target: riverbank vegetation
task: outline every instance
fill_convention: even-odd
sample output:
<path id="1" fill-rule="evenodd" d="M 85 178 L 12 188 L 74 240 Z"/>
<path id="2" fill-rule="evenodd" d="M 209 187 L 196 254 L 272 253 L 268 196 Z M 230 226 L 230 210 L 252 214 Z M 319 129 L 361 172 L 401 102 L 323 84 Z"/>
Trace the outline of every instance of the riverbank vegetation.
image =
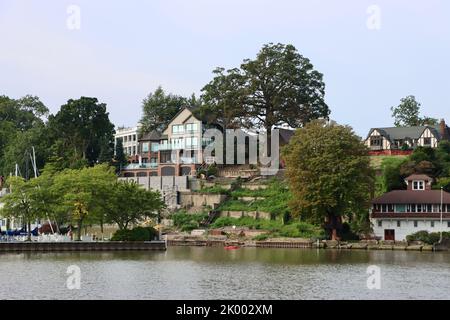
<path id="1" fill-rule="evenodd" d="M 61 171 L 56 171 L 53 166 L 46 166 L 41 176 L 27 181 L 20 177 L 12 177 L 6 180 L 11 192 L 2 198 L 3 207 L 0 211 L 1 216 L 10 218 L 21 219 L 27 222 L 28 226 L 35 220 L 46 220 L 55 221 L 58 226 L 69 225 L 71 229 L 77 231 L 77 239 L 80 239 L 83 226 L 96 224 L 101 226 L 106 223 L 115 223 L 122 230 L 126 230 L 130 227 L 149 218 L 157 218 L 158 214 L 165 206 L 158 192 L 145 190 L 133 182 L 123 181 L 117 181 L 114 168 L 103 164 L 79 169 L 68 169 Z M 28 227 L 29 237 L 31 231 Z"/>

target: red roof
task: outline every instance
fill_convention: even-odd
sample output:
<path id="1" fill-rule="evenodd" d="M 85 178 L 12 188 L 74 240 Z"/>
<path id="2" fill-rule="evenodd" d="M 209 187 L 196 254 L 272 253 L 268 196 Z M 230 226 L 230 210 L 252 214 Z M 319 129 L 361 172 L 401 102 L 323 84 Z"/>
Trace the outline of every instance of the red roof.
<path id="1" fill-rule="evenodd" d="M 424 180 L 431 181 L 434 179 L 429 176 L 424 174 L 413 174 L 404 179 L 408 181 L 415 180 Z"/>
<path id="2" fill-rule="evenodd" d="M 440 204 L 441 200 L 441 190 L 394 190 L 374 199 L 372 202 L 374 204 Z M 450 193 L 447 192 L 443 192 L 443 204 L 450 204 Z"/>

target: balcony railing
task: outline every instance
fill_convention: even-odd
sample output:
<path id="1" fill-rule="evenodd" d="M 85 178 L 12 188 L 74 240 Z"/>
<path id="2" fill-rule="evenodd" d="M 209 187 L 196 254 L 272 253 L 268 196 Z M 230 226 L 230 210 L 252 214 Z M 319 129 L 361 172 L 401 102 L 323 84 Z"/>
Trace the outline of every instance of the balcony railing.
<path id="1" fill-rule="evenodd" d="M 140 164 L 130 164 L 125 167 L 125 169 L 129 170 L 138 169 L 155 169 L 159 166 L 158 165 L 157 163 L 144 163 Z"/>

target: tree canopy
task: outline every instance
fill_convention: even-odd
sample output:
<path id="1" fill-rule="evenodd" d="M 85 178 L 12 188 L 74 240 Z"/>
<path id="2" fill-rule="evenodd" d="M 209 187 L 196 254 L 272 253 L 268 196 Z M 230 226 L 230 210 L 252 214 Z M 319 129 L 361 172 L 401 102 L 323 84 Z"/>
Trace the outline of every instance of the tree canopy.
<path id="1" fill-rule="evenodd" d="M 180 111 L 182 107 L 188 105 L 188 100 L 184 97 L 168 93 L 167 95 L 161 86 L 151 93 L 144 99 L 142 104 L 143 114 L 140 122 L 141 126 L 141 133 L 153 131 L 154 130 L 161 131 L 166 128 L 173 117 Z"/>
<path id="2" fill-rule="evenodd" d="M 371 167 L 367 149 L 358 136 L 354 134 L 351 128 L 347 126 L 343 126 L 321 120 L 316 120 L 297 130 L 287 146 L 282 151 L 287 164 L 286 174 L 293 197 L 290 205 L 293 213 L 303 218 L 318 223 L 322 223 L 326 220 L 326 226 L 334 238 L 339 227 L 342 216 L 346 216 L 351 220 L 358 220 L 362 217 L 367 222 L 367 214 L 374 185 L 374 173 Z"/>
<path id="3" fill-rule="evenodd" d="M 324 100 L 325 88 L 322 74 L 315 70 L 309 59 L 301 55 L 293 45 L 275 44 L 271 43 L 264 45 L 254 60 L 248 59 L 244 60 L 240 67 L 226 71 L 222 67 L 214 70 L 215 78 L 203 88 L 202 98 L 216 118 L 220 118 L 222 123 L 228 125 L 238 118 L 247 128 L 265 128 L 269 133 L 273 126 L 286 124 L 292 127 L 301 127 L 311 120 L 319 118 L 328 118 L 330 111 Z"/>
<path id="4" fill-rule="evenodd" d="M 416 100 L 415 96 L 411 95 L 401 99 L 400 105 L 395 107 L 391 107 L 392 115 L 394 119 L 394 125 L 398 127 L 413 126 L 437 125 L 438 120 L 427 116 L 421 117 L 420 114 L 420 108 L 421 104 Z"/>

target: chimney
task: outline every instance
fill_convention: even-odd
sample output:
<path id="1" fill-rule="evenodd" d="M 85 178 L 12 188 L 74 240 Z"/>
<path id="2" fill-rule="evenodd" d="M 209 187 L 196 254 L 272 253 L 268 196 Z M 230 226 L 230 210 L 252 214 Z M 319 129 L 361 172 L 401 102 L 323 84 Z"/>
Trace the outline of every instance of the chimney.
<path id="1" fill-rule="evenodd" d="M 444 139 L 449 139 L 449 137 L 447 127 L 444 119 L 441 119 L 439 126 L 439 132 L 443 140 Z"/>

